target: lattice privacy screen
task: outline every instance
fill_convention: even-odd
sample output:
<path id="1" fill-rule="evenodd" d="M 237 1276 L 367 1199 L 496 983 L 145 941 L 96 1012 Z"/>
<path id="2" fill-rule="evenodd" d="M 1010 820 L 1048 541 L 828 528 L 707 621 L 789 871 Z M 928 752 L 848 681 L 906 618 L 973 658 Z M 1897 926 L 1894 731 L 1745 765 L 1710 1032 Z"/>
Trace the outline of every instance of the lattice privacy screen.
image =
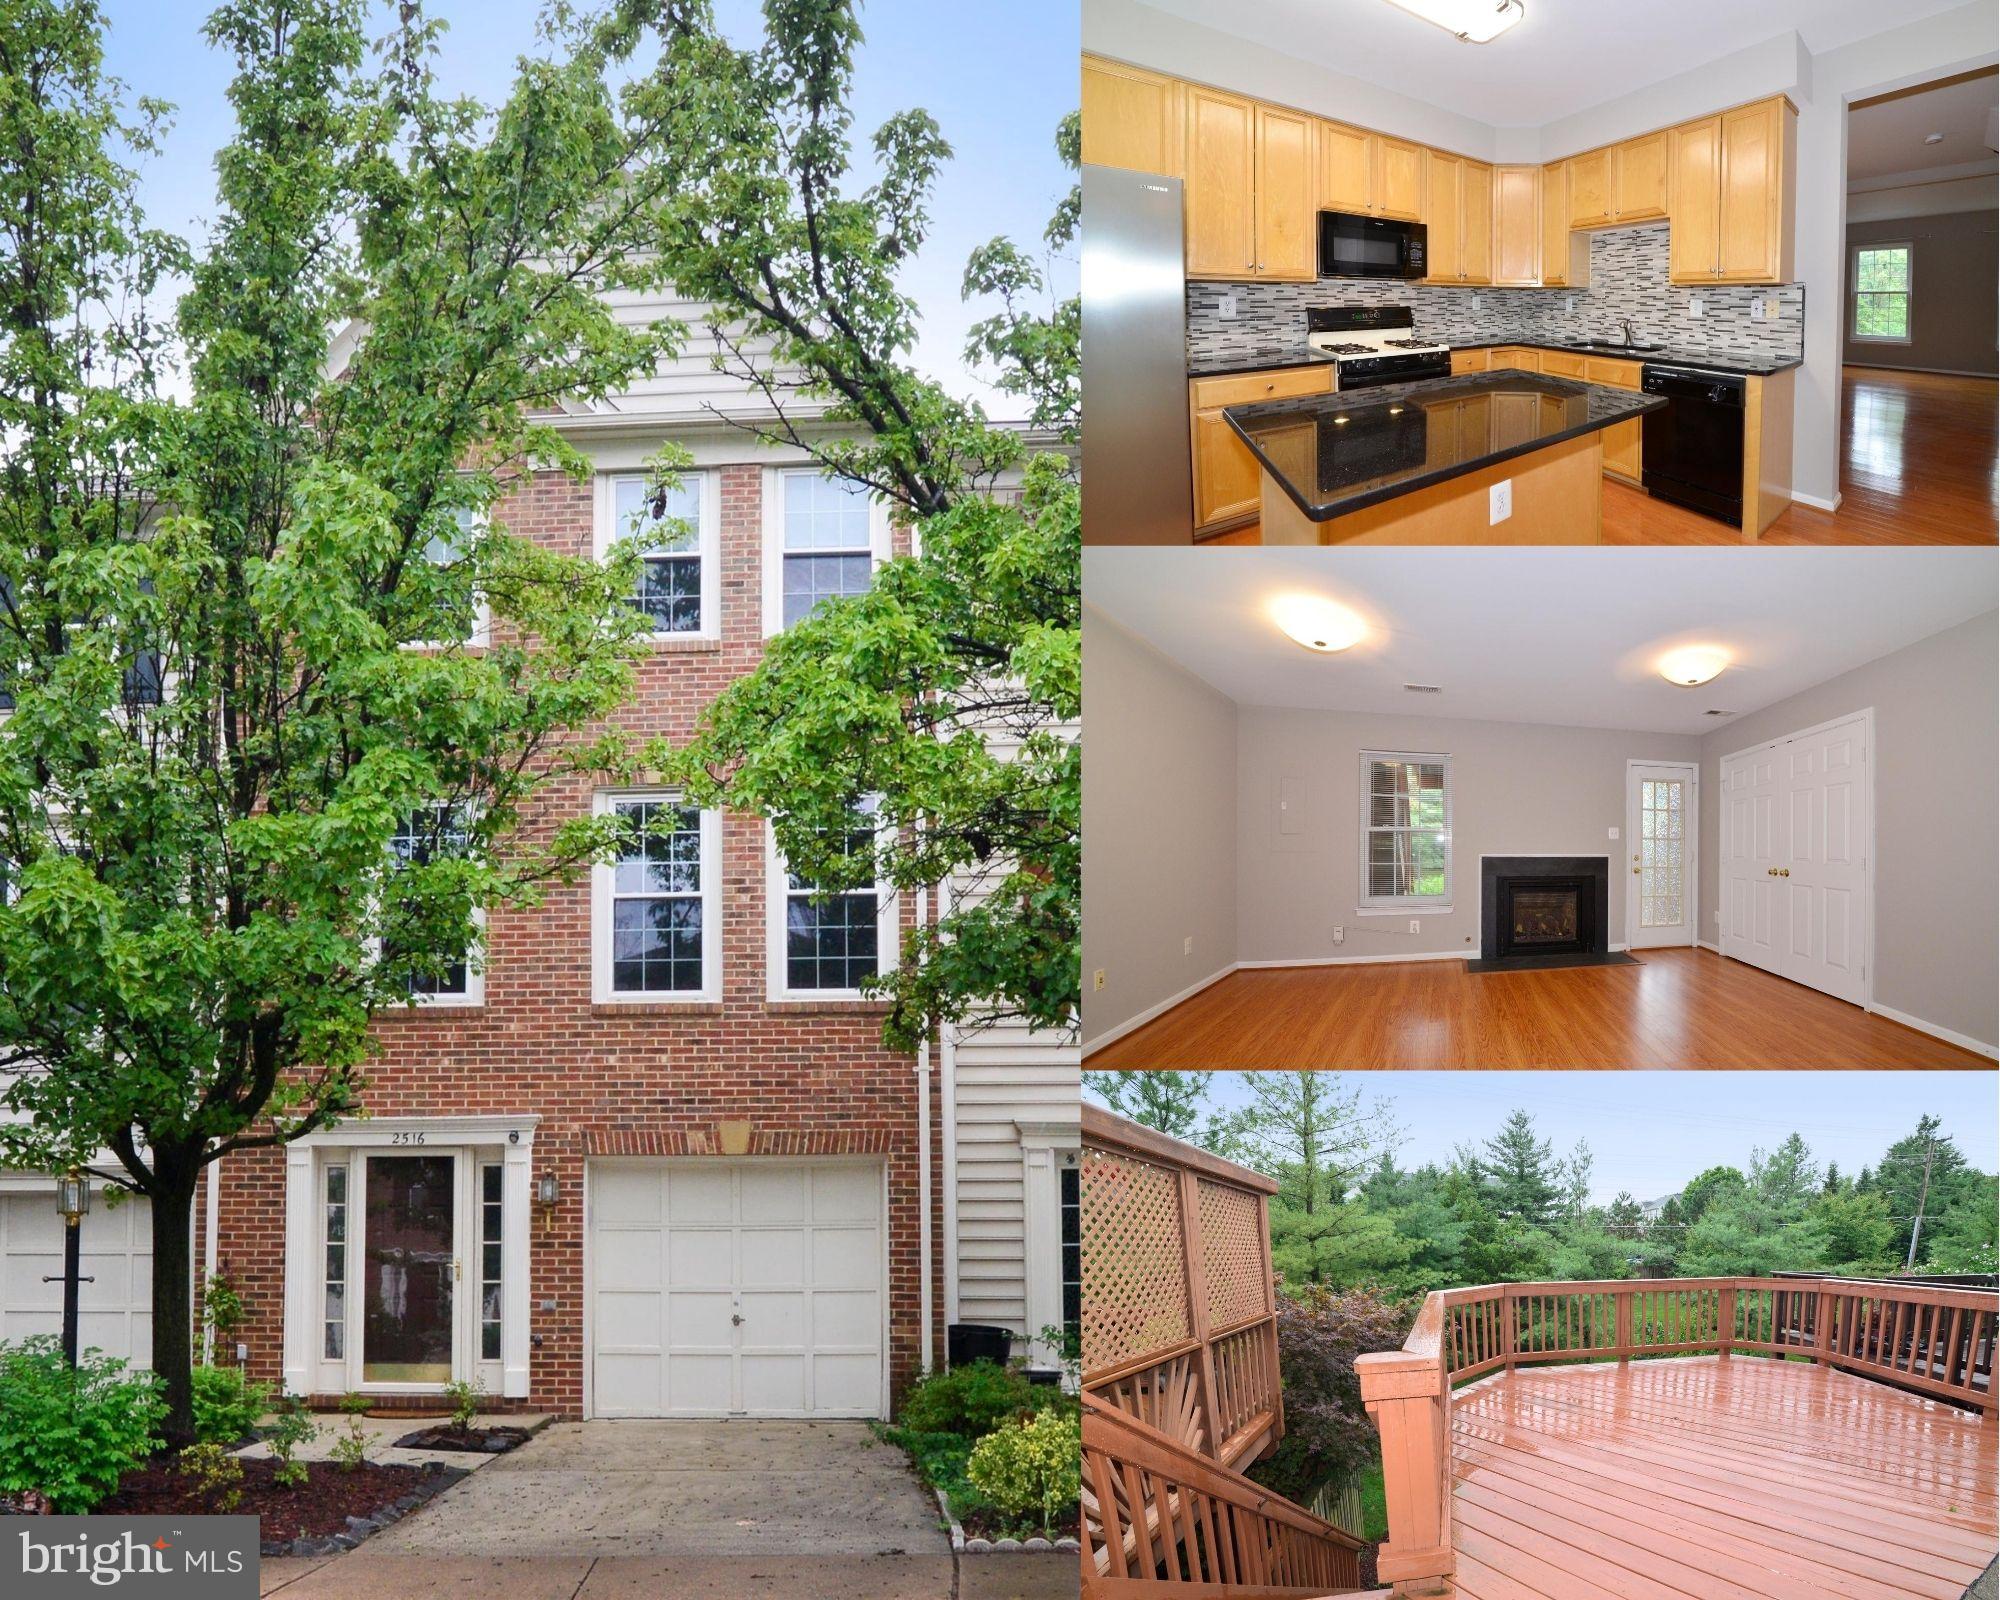
<path id="1" fill-rule="evenodd" d="M 1210 1328 L 1225 1328 L 1269 1310 L 1268 1287 L 1260 1236 L 1259 1209 L 1255 1196 L 1246 1191 L 1201 1179 L 1198 1186 L 1200 1232 Z"/>
<path id="2" fill-rule="evenodd" d="M 1168 1169 L 1094 1149 L 1085 1149 L 1081 1174 L 1082 1350 L 1085 1374 L 1109 1368 L 1191 1338 L 1192 1328 L 1183 1261 L 1178 1175 Z"/>

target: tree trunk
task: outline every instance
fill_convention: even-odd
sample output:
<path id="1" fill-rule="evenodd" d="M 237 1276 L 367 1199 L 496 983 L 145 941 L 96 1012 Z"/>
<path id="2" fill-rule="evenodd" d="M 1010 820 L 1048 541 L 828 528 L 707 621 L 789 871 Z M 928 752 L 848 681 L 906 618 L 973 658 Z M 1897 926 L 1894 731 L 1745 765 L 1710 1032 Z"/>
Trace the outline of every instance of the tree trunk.
<path id="1" fill-rule="evenodd" d="M 196 1440 L 192 1401 L 192 1225 L 200 1156 L 155 1150 L 151 1198 L 153 1250 L 152 1321 L 153 1369 L 161 1380 L 168 1409 L 164 1425 L 165 1442 L 171 1451 L 182 1448 Z"/>

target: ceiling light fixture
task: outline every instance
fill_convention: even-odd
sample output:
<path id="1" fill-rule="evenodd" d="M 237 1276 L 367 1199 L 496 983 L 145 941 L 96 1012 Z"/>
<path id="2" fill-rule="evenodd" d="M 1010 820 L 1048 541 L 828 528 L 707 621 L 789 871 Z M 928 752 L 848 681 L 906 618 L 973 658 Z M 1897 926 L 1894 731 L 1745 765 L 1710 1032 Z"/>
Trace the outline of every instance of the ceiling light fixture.
<path id="1" fill-rule="evenodd" d="M 1944 142 L 1944 135 L 1941 133 L 1933 133 L 1928 135 L 1924 138 L 1923 143 L 1928 146 L 1933 146 Z"/>
<path id="2" fill-rule="evenodd" d="M 1730 664 L 1726 651 L 1712 647 L 1691 647 L 1671 652 L 1659 661 L 1659 671 L 1666 680 L 1679 686 L 1695 686 L 1709 682 Z"/>
<path id="3" fill-rule="evenodd" d="M 1319 653 L 1332 653 L 1348 649 L 1366 634 L 1366 625 L 1357 615 L 1337 603 L 1317 595 L 1292 594 L 1279 597 L 1270 605 L 1270 615 L 1282 631 L 1302 646 Z"/>
<path id="4" fill-rule="evenodd" d="M 1523 0 L 1389 0 L 1393 4 L 1415 16 L 1441 27 L 1463 42 L 1487 43 L 1521 21 L 1524 14 Z"/>

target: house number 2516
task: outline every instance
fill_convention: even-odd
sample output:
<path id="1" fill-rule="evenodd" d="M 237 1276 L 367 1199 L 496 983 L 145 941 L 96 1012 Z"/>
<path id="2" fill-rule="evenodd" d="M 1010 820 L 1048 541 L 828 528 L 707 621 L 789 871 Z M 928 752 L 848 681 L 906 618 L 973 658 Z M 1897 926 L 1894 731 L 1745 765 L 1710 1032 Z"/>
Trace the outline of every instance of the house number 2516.
<path id="1" fill-rule="evenodd" d="M 390 1141 L 393 1146 L 420 1146 L 427 1143 L 427 1134 L 422 1131 L 410 1131 L 406 1132 L 392 1132 Z"/>

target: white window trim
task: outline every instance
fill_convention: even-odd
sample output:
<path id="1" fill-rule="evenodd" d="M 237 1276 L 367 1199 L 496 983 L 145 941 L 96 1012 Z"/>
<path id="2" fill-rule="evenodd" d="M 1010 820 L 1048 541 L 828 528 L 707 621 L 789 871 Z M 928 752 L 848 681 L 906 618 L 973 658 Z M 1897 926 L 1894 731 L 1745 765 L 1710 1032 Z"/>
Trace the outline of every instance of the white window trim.
<path id="1" fill-rule="evenodd" d="M 1906 240 L 1880 240 L 1854 243 L 1850 247 L 1847 287 L 1847 336 L 1851 342 L 1888 346 L 1907 346 L 1913 343 L 1915 312 L 1914 273 L 1914 242 Z M 1864 334 L 1857 331 L 1859 295 L 1863 292 L 1859 287 L 1859 257 L 1865 250 L 1904 250 L 1907 263 L 1907 281 L 1903 293 L 1906 304 L 1906 331 L 1903 336 Z"/>
<path id="2" fill-rule="evenodd" d="M 702 966 L 704 979 L 700 990 L 617 991 L 612 988 L 613 964 L 612 914 L 615 861 L 599 861 L 592 868 L 592 961 L 594 1002 L 605 1005 L 641 1005 L 711 1003 L 722 999 L 722 855 L 719 811 L 704 809 L 699 812 L 702 883 L 700 896 L 703 928 Z M 618 802 L 652 800 L 684 805 L 682 792 L 668 787 L 603 790 L 594 797 L 594 814 L 609 815 Z"/>
<path id="3" fill-rule="evenodd" d="M 697 550 L 700 566 L 701 588 L 700 627 L 693 632 L 655 632 L 641 636 L 653 641 L 686 640 L 717 641 L 721 638 L 719 524 L 720 519 L 719 472 L 712 469 L 691 469 L 681 474 L 682 481 L 694 490 L 698 509 Z M 649 481 L 646 472 L 612 471 L 598 473 L 594 479 L 593 558 L 602 563 L 621 536 L 616 528 L 615 485 L 624 480 Z"/>
<path id="4" fill-rule="evenodd" d="M 485 1005 L 485 934 L 487 920 L 485 907 L 474 906 L 471 913 L 475 936 L 466 948 L 467 986 L 464 994 L 406 994 L 405 1003 L 412 1009 L 471 1009 Z M 368 939 L 369 958 L 372 962 L 381 960 L 383 941 L 379 936 Z"/>
<path id="5" fill-rule="evenodd" d="M 763 635 L 768 638 L 783 631 L 784 499 L 784 477 L 791 472 L 822 476 L 818 468 L 810 465 L 792 464 L 764 468 L 760 489 L 762 557 L 762 607 Z M 891 520 L 888 502 L 879 494 L 870 497 L 869 541 L 873 565 L 876 570 L 891 557 Z"/>
<path id="6" fill-rule="evenodd" d="M 861 989 L 793 989 L 788 985 L 787 931 L 788 873 L 771 824 L 767 821 L 765 829 L 766 846 L 767 998 L 774 1001 L 801 1001 L 867 998 Z M 878 972 L 892 971 L 899 961 L 900 899 L 890 886 L 878 879 L 875 885 L 877 905 Z M 885 838 L 894 831 L 878 814 L 877 839 Z"/>
<path id="7" fill-rule="evenodd" d="M 1359 763 L 1357 915 L 1401 915 L 1413 911 L 1435 914 L 1452 912 L 1455 886 L 1454 783 L 1450 753 L 1385 750 L 1362 750 Z M 1371 763 L 1383 760 L 1443 764 L 1445 791 L 1445 888 L 1442 896 L 1428 897 L 1407 896 L 1385 897 L 1371 896 L 1367 893 L 1370 823 Z"/>
<path id="8" fill-rule="evenodd" d="M 466 638 L 460 641 L 430 640 L 407 641 L 400 648 L 416 651 L 441 651 L 456 648 L 485 648 L 491 642 L 491 610 L 485 595 L 475 590 L 472 628 Z M 475 538 L 485 538 L 490 526 L 487 509 L 476 508 L 473 519 Z M 420 559 L 426 559 L 420 549 L 418 555 Z"/>
<path id="9" fill-rule="evenodd" d="M 1064 1166 L 1080 1162 L 1080 1127 L 1072 1124 L 1017 1122 L 1023 1162 L 1023 1239 L 1025 1274 L 1025 1340 L 1031 1364 L 1052 1369 L 1062 1366 L 1061 1351 L 1044 1346 L 1039 1337 L 1042 1328 L 1062 1323 L 1060 1173 Z"/>

